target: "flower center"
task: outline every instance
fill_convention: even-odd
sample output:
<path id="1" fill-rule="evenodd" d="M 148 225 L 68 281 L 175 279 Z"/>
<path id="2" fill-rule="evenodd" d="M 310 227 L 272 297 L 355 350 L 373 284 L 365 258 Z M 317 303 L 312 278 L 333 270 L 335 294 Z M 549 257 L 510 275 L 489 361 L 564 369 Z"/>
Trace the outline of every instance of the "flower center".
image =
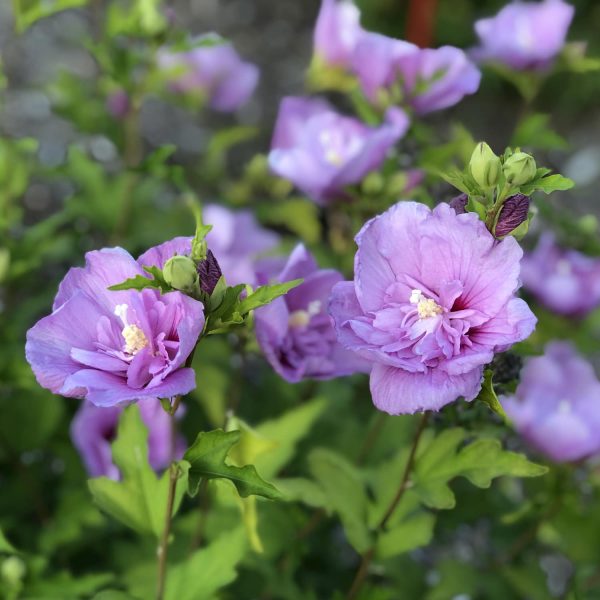
<path id="1" fill-rule="evenodd" d="M 299 328 L 308 326 L 312 317 L 320 313 L 322 304 L 318 299 L 314 301 L 310 302 L 306 310 L 297 310 L 291 313 L 288 320 L 288 324 L 290 328 Z"/>
<path id="2" fill-rule="evenodd" d="M 125 341 L 125 352 L 129 354 L 134 355 L 141 350 L 146 347 L 149 343 L 143 331 L 136 325 L 128 325 L 122 330 L 122 334 Z"/>
<path id="3" fill-rule="evenodd" d="M 125 341 L 124 351 L 132 356 L 149 345 L 149 341 L 141 328 L 137 325 L 128 323 L 127 315 L 128 305 L 124 304 L 120 304 L 115 307 L 114 312 L 115 315 L 120 318 L 124 325 L 121 333 Z"/>
<path id="4" fill-rule="evenodd" d="M 339 152 L 332 149 L 328 149 L 325 154 L 325 160 L 330 164 L 334 166 L 339 167 L 343 164 L 343 158 Z"/>
<path id="5" fill-rule="evenodd" d="M 433 299 L 427 298 L 423 295 L 422 291 L 418 289 L 413 289 L 410 298 L 410 303 L 417 306 L 418 316 L 420 320 L 436 316 L 443 313 L 443 308 L 434 301 Z"/>

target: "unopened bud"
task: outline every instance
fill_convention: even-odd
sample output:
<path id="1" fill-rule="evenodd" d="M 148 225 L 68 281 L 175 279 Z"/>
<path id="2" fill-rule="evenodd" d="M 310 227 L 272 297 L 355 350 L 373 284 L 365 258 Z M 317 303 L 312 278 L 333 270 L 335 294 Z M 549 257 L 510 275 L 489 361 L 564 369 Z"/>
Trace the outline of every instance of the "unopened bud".
<path id="1" fill-rule="evenodd" d="M 526 184 L 534 178 L 537 170 L 535 159 L 529 154 L 522 152 L 517 152 L 507 158 L 504 164 L 503 171 L 508 183 L 514 186 L 518 186 Z"/>
<path id="2" fill-rule="evenodd" d="M 198 274 L 196 265 L 190 257 L 181 255 L 176 255 L 169 259 L 165 264 L 163 268 L 163 274 L 165 281 L 175 289 L 187 292 L 193 291 L 197 284 L 198 280 Z"/>
<path id="3" fill-rule="evenodd" d="M 25 575 L 26 571 L 25 563 L 18 556 L 10 556 L 2 562 L 0 570 L 3 580 L 13 587 L 18 585 Z"/>
<path id="4" fill-rule="evenodd" d="M 495 236 L 502 237 L 509 234 L 525 221 L 527 221 L 530 202 L 529 196 L 521 194 L 517 194 L 508 198 L 504 203 L 501 209 L 495 229 Z"/>
<path id="5" fill-rule="evenodd" d="M 199 277 L 200 287 L 206 294 L 211 295 L 222 275 L 222 272 L 219 264 L 212 252 L 213 251 L 208 250 L 206 258 L 198 263 L 197 270 Z"/>
<path id="6" fill-rule="evenodd" d="M 485 190 L 489 189 L 496 185 L 500 174 L 501 166 L 500 158 L 496 156 L 488 144 L 484 142 L 480 142 L 475 148 L 472 154 L 469 165 L 472 177 L 479 186 Z"/>
<path id="7" fill-rule="evenodd" d="M 466 208 L 468 201 L 468 196 L 465 192 L 451 199 L 449 203 L 450 207 L 454 209 L 457 215 L 467 213 Z"/>
<path id="8" fill-rule="evenodd" d="M 383 176 L 377 172 L 372 172 L 367 175 L 364 179 L 362 185 L 362 189 L 365 194 L 371 195 L 375 195 L 381 192 L 385 183 Z"/>

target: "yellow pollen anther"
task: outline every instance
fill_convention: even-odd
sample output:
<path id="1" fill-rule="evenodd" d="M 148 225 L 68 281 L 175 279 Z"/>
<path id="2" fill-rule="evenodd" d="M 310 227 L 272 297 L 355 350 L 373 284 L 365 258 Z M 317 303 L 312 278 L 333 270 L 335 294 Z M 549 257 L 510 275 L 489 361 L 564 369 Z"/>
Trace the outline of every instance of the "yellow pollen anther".
<path id="1" fill-rule="evenodd" d="M 422 294 L 421 290 L 415 289 L 411 291 L 411 295 L 409 300 L 411 304 L 417 305 L 417 308 L 419 319 L 423 319 L 436 316 L 443 313 L 443 308 L 432 299 L 427 298 Z"/>
<path id="2" fill-rule="evenodd" d="M 289 317 L 288 323 L 291 328 L 295 328 L 306 327 L 310 322 L 311 316 L 309 312 L 305 310 L 298 310 L 291 313 Z"/>
<path id="3" fill-rule="evenodd" d="M 122 334 L 125 341 L 125 352 L 129 354 L 134 355 L 141 350 L 149 345 L 149 343 L 143 331 L 137 325 L 128 325 L 122 330 Z"/>
<path id="4" fill-rule="evenodd" d="M 334 166 L 339 167 L 343 164 L 343 158 L 340 153 L 334 150 L 327 150 L 325 154 L 325 160 L 330 164 Z"/>
<path id="5" fill-rule="evenodd" d="M 418 314 L 420 319 L 423 319 L 436 316 L 442 313 L 443 309 L 432 299 L 426 299 L 420 301 L 417 306 Z"/>

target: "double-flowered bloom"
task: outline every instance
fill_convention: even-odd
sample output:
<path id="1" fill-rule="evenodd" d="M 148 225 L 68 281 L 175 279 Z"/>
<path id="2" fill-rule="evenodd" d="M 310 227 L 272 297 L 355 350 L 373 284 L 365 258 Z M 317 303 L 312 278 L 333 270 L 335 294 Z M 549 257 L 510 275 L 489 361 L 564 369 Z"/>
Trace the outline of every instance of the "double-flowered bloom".
<path id="1" fill-rule="evenodd" d="M 61 283 L 50 315 L 41 320 L 27 332 L 26 355 L 40 385 L 64 396 L 85 398 L 98 406 L 112 406 L 144 398 L 172 397 L 190 392 L 195 386 L 194 370 L 183 365 L 194 348 L 204 325 L 203 304 L 179 292 L 162 294 L 156 289 L 109 291 L 109 287 L 139 275 L 147 275 L 139 262 L 120 247 L 86 253 L 86 267 L 71 269 Z"/>
<path id="2" fill-rule="evenodd" d="M 195 386 L 194 370 L 185 365 L 204 327 L 205 317 L 202 303 L 178 291 L 162 294 L 156 289 L 112 291 L 107 288 L 137 276 L 148 276 L 143 266 L 153 266 L 163 268 L 168 259 L 176 255 L 190 255 L 192 239 L 181 237 L 152 248 L 136 260 L 122 248 L 105 249 L 87 253 L 85 267 L 71 269 L 61 283 L 50 315 L 42 319 L 27 332 L 26 355 L 39 383 L 53 392 L 70 397 L 85 398 L 97 406 L 115 406 L 144 398 L 169 398 L 190 392 Z M 259 227 L 250 213 L 233 213 L 221 207 L 211 206 L 205 210 L 204 217 L 216 227 L 208 236 L 210 248 L 215 254 L 229 283 L 254 283 L 254 261 L 257 253 L 273 247 L 277 242 L 277 237 Z"/>
<path id="3" fill-rule="evenodd" d="M 71 437 L 75 446 L 80 454 L 88 473 L 92 477 L 106 476 L 112 479 L 119 479 L 119 471 L 112 459 L 111 444 L 116 436 L 118 421 L 124 407 L 98 407 L 90 402 L 84 402 L 76 414 L 71 424 Z M 146 398 L 138 402 L 141 417 L 148 430 L 148 460 L 152 468 L 158 471 L 167 467 L 173 458 L 181 457 L 185 449 L 185 442 L 182 436 L 173 441 L 174 432 L 170 416 L 164 411 L 159 401 L 153 398 Z"/>
<path id="4" fill-rule="evenodd" d="M 524 257 L 522 267 L 522 279 L 525 289 L 530 292 L 545 306 L 558 314 L 581 317 L 600 306 L 600 259 L 582 254 L 574 250 L 562 248 L 558 246 L 552 233 L 546 232 L 541 237 L 535 250 Z"/>
<path id="5" fill-rule="evenodd" d="M 420 115 L 450 107 L 458 102 L 466 95 L 474 93 L 478 90 L 481 76 L 479 71 L 462 50 L 449 46 L 444 46 L 437 49 L 421 49 L 413 44 L 374 33 L 364 33 L 357 45 L 353 56 L 352 67 L 359 80 L 364 93 L 374 103 L 398 103 L 408 106 Z"/>
<path id="6" fill-rule="evenodd" d="M 344 279 L 336 270 L 319 268 L 313 257 L 302 245 L 297 245 L 284 266 L 272 278 L 267 271 L 258 276 L 264 284 L 272 280 L 284 282 L 303 277 L 303 283 L 269 304 L 255 311 L 256 338 L 266 358 L 276 372 L 289 382 L 297 382 L 305 378 L 326 379 L 350 374 L 355 372 L 368 370 L 368 363 L 343 347 L 338 343 L 331 319 L 327 312 L 328 300 L 334 285 Z"/>
<path id="7" fill-rule="evenodd" d="M 480 41 L 480 47 L 473 50 L 472 54 L 477 60 L 498 62 L 518 70 L 539 70 L 548 67 L 563 48 L 569 27 L 574 14 L 574 7 L 560 0 L 545 0 L 541 2 L 512 2 L 504 7 L 495 17 L 482 19 L 475 23 L 475 29 Z"/>
<path id="8" fill-rule="evenodd" d="M 380 167 L 389 151 L 405 132 L 408 126 L 408 119 L 400 112 L 396 113 L 393 120 L 378 127 L 370 127 L 353 118 L 338 114 L 326 101 L 297 97 L 287 97 L 282 101 L 274 132 L 268 163 L 275 174 L 290 180 L 300 189 L 317 202 L 322 204 L 337 197 L 344 197 L 344 187 L 360 182 L 366 174 Z"/>
<path id="9" fill-rule="evenodd" d="M 496 241 L 474 213 L 457 215 L 449 205 L 441 204 L 432 211 L 424 205 L 412 202 L 401 202 L 368 222 L 358 234 L 354 281 L 337 283 L 333 290 L 329 311 L 334 318 L 340 344 L 373 363 L 370 382 L 374 404 L 380 409 L 392 414 L 410 413 L 430 409 L 436 410 L 461 396 L 468 400 L 474 399 L 480 390 L 483 367 L 492 360 L 494 354 L 529 336 L 537 320 L 524 301 L 514 296 L 519 284 L 519 267 L 522 251 L 513 237 Z"/>
<path id="10" fill-rule="evenodd" d="M 158 53 L 157 58 L 158 66 L 167 73 L 172 72 L 169 82 L 171 89 L 177 93 L 201 93 L 211 108 L 224 112 L 230 112 L 236 110 L 247 102 L 253 94 L 259 79 L 259 70 L 255 65 L 242 60 L 231 44 L 214 36 L 203 36 L 207 43 L 185 51 L 163 48 Z"/>
<path id="11" fill-rule="evenodd" d="M 480 81 L 480 72 L 461 49 L 449 46 L 433 49 L 422 49 L 411 43 L 361 29 L 359 10 L 349 1 L 323 0 L 316 26 L 314 39 L 315 53 L 326 65 L 345 69 L 357 77 L 364 93 L 374 104 L 383 106 L 398 105 L 412 109 L 418 114 L 424 114 L 454 105 L 466 95 L 477 91 Z"/>
<path id="12" fill-rule="evenodd" d="M 518 432 L 534 447 L 556 462 L 576 461 L 600 452 L 600 384 L 591 364 L 581 357 L 568 342 L 552 342 L 546 347 L 544 355 L 529 359 L 521 373 L 521 380 L 514 397 L 502 399 L 503 406 Z"/>

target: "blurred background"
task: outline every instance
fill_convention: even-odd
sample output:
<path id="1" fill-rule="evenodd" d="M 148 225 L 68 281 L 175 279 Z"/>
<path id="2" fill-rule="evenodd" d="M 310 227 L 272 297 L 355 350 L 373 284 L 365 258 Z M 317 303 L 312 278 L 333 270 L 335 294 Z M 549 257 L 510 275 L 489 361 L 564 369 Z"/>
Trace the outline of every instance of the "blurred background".
<path id="1" fill-rule="evenodd" d="M 95 27 L 93 10 L 69 10 L 40 21 L 20 36 L 14 34 L 10 2 L 0 4 L 0 45 L 7 84 L 0 125 L 2 134 L 13 137 L 32 136 L 40 141 L 39 160 L 50 168 L 65 163 L 68 145 L 77 141 L 89 148 L 98 161 L 109 163 L 117 158 L 111 141 L 99 133 L 85 136 L 57 113 L 56 106 L 61 101 L 45 88 L 66 73 L 80 80 L 82 87 L 99 75 L 96 62 L 81 42 Z M 195 35 L 215 31 L 232 41 L 242 57 L 260 66 L 261 77 L 257 93 L 237 114 L 240 123 L 259 127 L 260 135 L 231 158 L 234 163 L 257 152 L 267 152 L 272 127 L 281 97 L 303 93 L 305 72 L 312 53 L 312 32 L 319 6 L 318 0 L 271 2 L 267 0 L 185 0 L 169 2 L 169 17 L 174 25 Z M 575 179 L 577 184 L 570 201 L 576 209 L 594 209 L 595 191 L 600 175 L 600 113 L 597 100 L 600 89 L 600 76 L 585 77 L 564 72 L 548 80 L 536 101 L 536 111 L 551 113 L 554 130 L 565 139 L 565 144 L 550 153 L 551 166 L 560 166 L 564 174 Z M 505 3 L 497 0 L 371 0 L 359 2 L 364 27 L 395 37 L 420 42 L 430 40 L 432 47 L 449 44 L 467 49 L 476 43 L 473 25 L 476 19 L 495 14 Z M 455 108 L 432 117 L 443 124 L 461 120 L 477 139 L 485 139 L 497 150 L 509 144 L 510 134 L 523 108 L 519 95 L 509 83 L 485 69 L 485 79 L 478 94 L 467 98 Z M 150 97 L 143 105 L 141 115 L 143 140 L 150 148 L 169 143 L 176 144 L 181 161 L 193 162 L 209 141 L 210 131 L 230 121 L 230 117 L 199 111 L 195 114 Z M 594 0 L 573 0 L 576 11 L 568 40 L 588 43 L 588 55 L 597 55 L 600 47 L 600 5 Z M 68 191 L 42 186 L 33 186 L 25 197 L 25 207 L 33 214 L 45 210 Z M 81 106 L 79 110 L 92 114 L 98 106 Z M 418 19 L 420 11 L 426 15 L 425 19 Z"/>
<path id="2" fill-rule="evenodd" d="M 320 4 L 319 0 L 181 0 L 165 2 L 169 27 L 185 36 L 214 31 L 232 41 L 240 56 L 260 67 L 260 83 L 251 100 L 232 115 L 205 110 L 152 91 L 143 96 L 135 124 L 107 113 L 107 98 L 136 80 L 151 51 L 172 40 L 162 36 L 115 36 L 110 54 L 99 32 L 108 2 L 91 0 L 84 6 L 56 13 L 17 33 L 10 1 L 0 0 L 0 524 L 17 546 L 50 558 L 33 565 L 42 580 L 48 565 L 80 575 L 96 568 L 118 573 L 125 561 L 153 556 L 154 546 L 133 546 L 132 537 L 93 508 L 85 486 L 85 472 L 69 438 L 70 419 L 78 406 L 38 387 L 23 352 L 26 329 L 48 312 L 59 281 L 70 267 L 82 264 L 85 251 L 108 245 L 122 245 L 134 255 L 173 236 L 193 234 L 193 224 L 179 184 L 183 176 L 201 201 L 251 208 L 261 223 L 285 236 L 281 249 L 288 250 L 301 238 L 325 264 L 351 273 L 354 246 L 349 235 L 338 248 L 325 238 L 328 224 L 313 202 L 292 194 L 292 185 L 265 176 L 265 160 L 281 98 L 306 93 L 306 72 L 311 60 L 313 30 Z M 464 159 L 463 146 L 483 138 L 499 153 L 516 140 L 534 151 L 537 162 L 575 180 L 574 190 L 537 199 L 544 218 L 591 216 L 564 231 L 574 247 L 600 255 L 596 217 L 600 217 L 600 75 L 560 71 L 548 78 L 534 101 L 524 100 L 514 83 L 486 67 L 479 92 L 424 120 L 450 155 Z M 253 346 L 232 336 L 203 344 L 194 361 L 204 385 L 194 392 L 182 428 L 190 440 L 200 429 L 221 426 L 227 408 L 244 396 L 239 413 L 253 424 L 295 408 L 316 397 L 328 399 L 317 425 L 307 421 L 307 434 L 287 472 L 301 472 L 304 453 L 318 442 L 354 458 L 366 424 L 375 421 L 366 379 L 287 385 L 268 368 Z M 404 598 L 446 600 L 468 580 L 480 586 L 497 544 L 510 550 L 513 540 L 528 532 L 538 506 L 527 498 L 549 499 L 555 479 L 525 487 L 510 479 L 500 491 L 476 489 L 462 479 L 456 486 L 459 509 L 440 512 L 435 546 L 392 560 L 387 577 L 406 590 Z M 303 598 L 302 586 L 316 590 L 314 598 L 326 598 L 333 580 L 343 588 L 358 556 L 344 541 L 341 527 L 330 523 L 293 556 L 284 555 L 290 538 L 310 520 L 309 510 L 292 504 L 269 506 L 262 523 L 267 555 L 250 557 L 230 598 L 241 598 L 251 588 L 259 598 Z M 527 557 L 492 594 L 474 598 L 561 598 L 574 569 L 571 556 L 585 564 L 581 580 L 598 579 L 600 523 L 596 493 L 582 471 L 574 470 L 583 504 L 593 512 L 582 526 L 580 506 L 573 500 L 561 523 L 566 542 L 546 539 L 550 548 Z M 502 0 L 359 0 L 364 28 L 435 47 L 448 44 L 467 49 L 475 45 L 474 21 L 494 14 L 506 3 Z M 587 55 L 600 57 L 600 1 L 570 0 L 577 11 L 567 39 L 587 44 Z M 543 337 L 575 336 L 580 346 L 598 354 L 599 316 L 586 323 L 545 315 Z M 490 419 L 486 408 L 466 414 L 452 406 L 434 423 L 439 429 L 456 425 L 499 437 L 507 432 Z M 414 422 L 409 417 L 386 423 L 369 459 L 376 463 L 409 439 Z M 449 185 L 428 181 L 420 199 L 440 201 L 454 195 Z M 62 594 L 64 579 L 35 598 L 89 597 L 88 592 Z M 521 505 L 531 512 L 522 520 L 499 526 L 496 515 L 517 513 Z M 188 506 L 180 529 L 193 523 Z M 542 210 L 544 202 L 559 208 L 558 214 Z M 522 448 L 522 443 L 510 436 L 508 448 Z M 409 168 L 412 147 L 401 150 Z M 28 7 L 38 3 L 16 0 L 12 6 Z M 301 581 L 298 594 L 286 577 Z M 66 5 L 69 0 L 56 0 L 39 5 Z M 535 219 L 533 240 L 543 221 Z M 103 550 L 114 542 L 114 557 Z M 533 341 L 537 352 L 545 338 Z M 263 578 L 273 585 L 264 592 Z"/>

